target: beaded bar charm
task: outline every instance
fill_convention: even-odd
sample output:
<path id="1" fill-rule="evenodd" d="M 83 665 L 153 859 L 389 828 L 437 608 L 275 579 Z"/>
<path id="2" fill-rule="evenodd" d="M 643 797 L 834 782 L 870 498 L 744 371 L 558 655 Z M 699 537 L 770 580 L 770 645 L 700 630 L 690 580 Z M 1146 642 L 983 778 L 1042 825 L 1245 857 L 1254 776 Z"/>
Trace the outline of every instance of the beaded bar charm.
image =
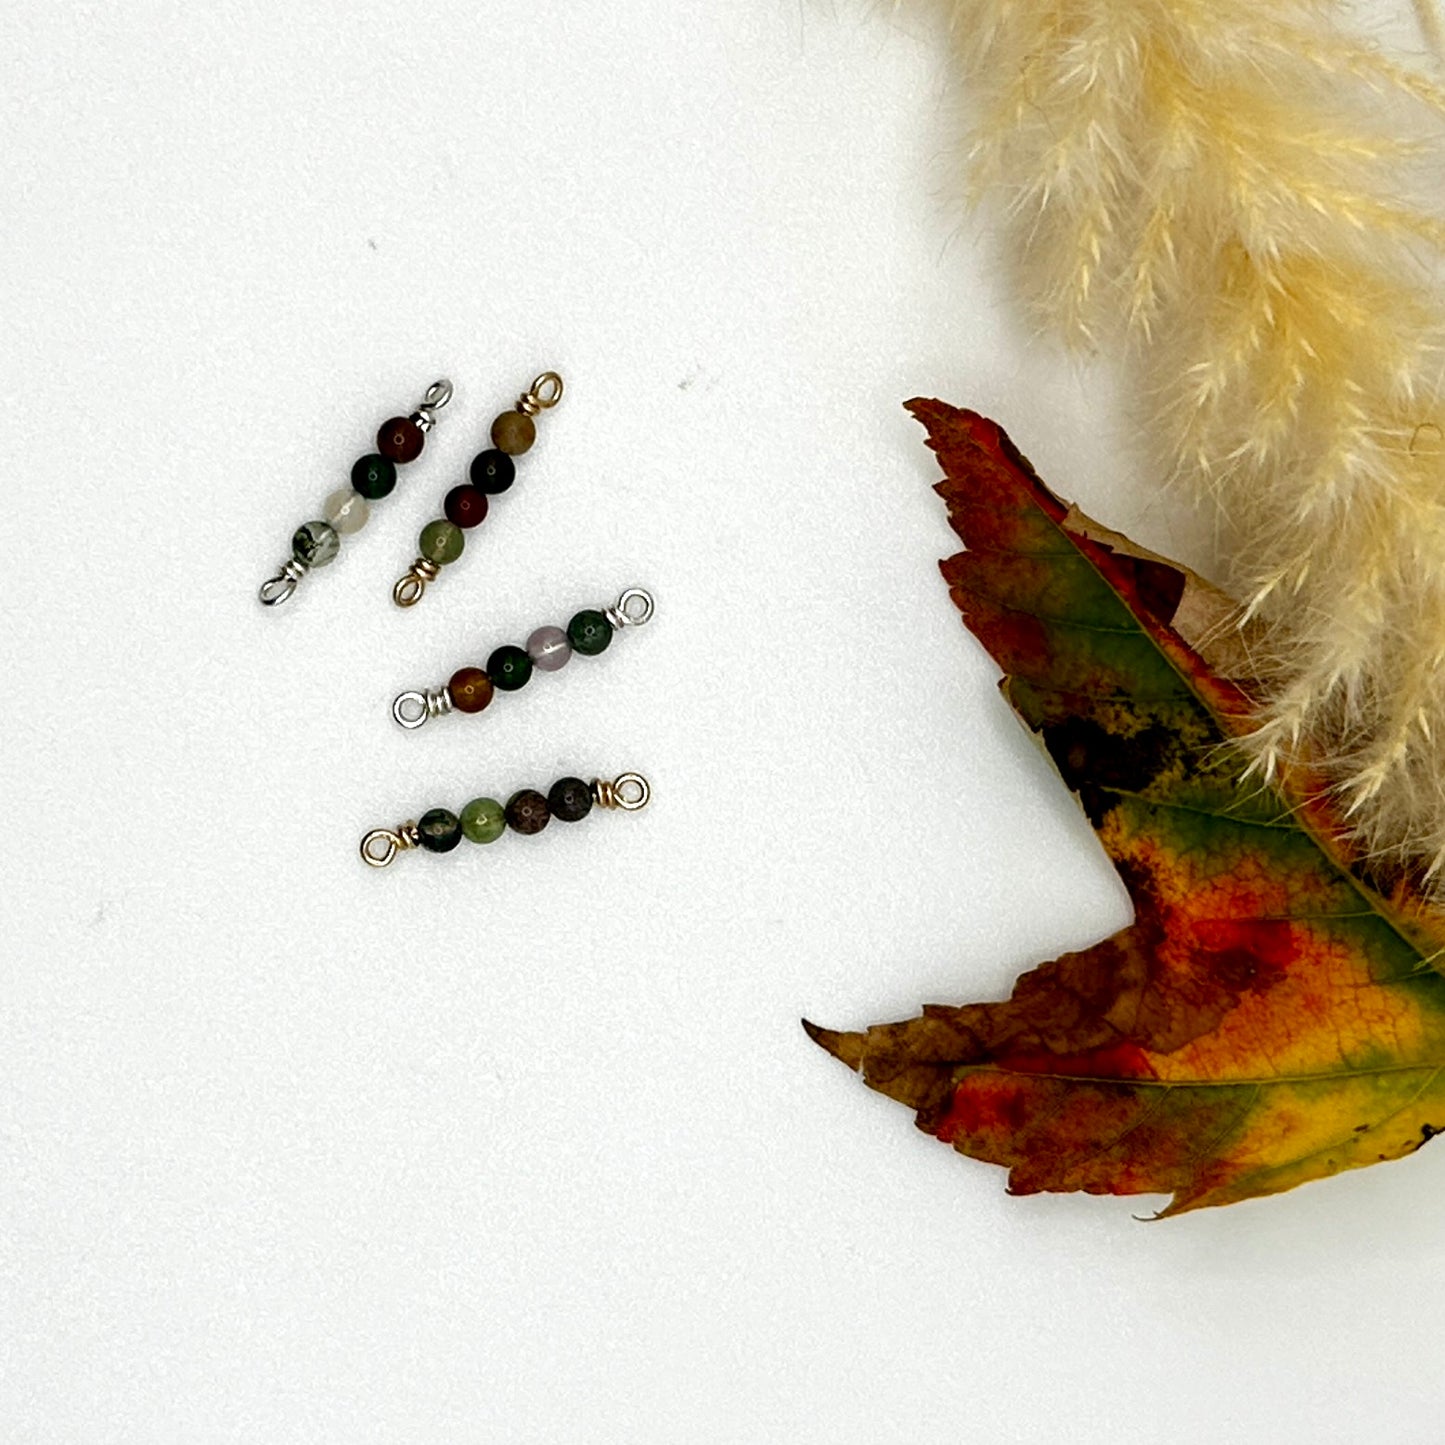
<path id="1" fill-rule="evenodd" d="M 558 779 L 545 794 L 529 788 L 514 793 L 505 805 L 489 797 L 474 798 L 457 815 L 444 808 L 432 808 L 415 821 L 408 821 L 395 829 L 377 828 L 366 834 L 360 846 L 361 857 L 371 867 L 387 867 L 400 852 L 418 848 L 435 853 L 449 853 L 464 839 L 477 844 L 493 843 L 508 829 L 526 835 L 540 833 L 552 818 L 571 823 L 585 818 L 594 806 L 631 812 L 646 807 L 651 795 L 650 785 L 642 775 L 629 771 L 612 780 L 594 779 L 590 784 L 575 776 Z"/>
<path id="2" fill-rule="evenodd" d="M 589 657 L 605 651 L 617 631 L 647 623 L 654 613 L 654 598 L 642 588 L 629 588 L 610 606 L 600 609 L 584 609 L 573 616 L 565 630 L 552 625 L 538 628 L 528 638 L 524 648 L 506 644 L 491 652 L 485 667 L 463 666 L 441 687 L 403 692 L 394 699 L 391 712 L 396 723 L 409 730 L 419 728 L 430 718 L 454 712 L 479 713 L 489 705 L 496 691 L 515 691 L 525 686 L 535 671 L 554 672 L 565 666 L 575 652 Z"/>
<path id="3" fill-rule="evenodd" d="M 466 532 L 480 524 L 487 516 L 490 498 L 509 490 L 515 477 L 515 458 L 530 450 L 536 438 L 535 416 L 557 405 L 563 394 L 563 379 L 553 370 L 540 374 L 512 409 L 501 413 L 493 422 L 490 434 L 492 446 L 476 454 L 469 467 L 469 480 L 448 491 L 443 504 L 444 516 L 428 523 L 420 532 L 418 558 L 393 587 L 393 599 L 399 607 L 413 607 L 422 597 L 428 584 L 436 579 L 442 567 L 457 560 L 464 551 Z"/>
<path id="4" fill-rule="evenodd" d="M 360 457 L 351 468 L 351 485 L 329 493 L 323 505 L 324 519 L 306 522 L 293 534 L 291 558 L 259 589 L 260 602 L 269 607 L 286 602 L 308 570 L 329 564 L 339 552 L 341 537 L 360 531 L 369 517 L 369 503 L 387 496 L 396 486 L 397 466 L 414 460 L 422 451 L 426 434 L 436 425 L 438 411 L 447 405 L 453 394 L 452 383 L 442 378 L 429 387 L 422 402 L 410 416 L 395 416 L 384 422 L 377 435 L 377 452 Z"/>

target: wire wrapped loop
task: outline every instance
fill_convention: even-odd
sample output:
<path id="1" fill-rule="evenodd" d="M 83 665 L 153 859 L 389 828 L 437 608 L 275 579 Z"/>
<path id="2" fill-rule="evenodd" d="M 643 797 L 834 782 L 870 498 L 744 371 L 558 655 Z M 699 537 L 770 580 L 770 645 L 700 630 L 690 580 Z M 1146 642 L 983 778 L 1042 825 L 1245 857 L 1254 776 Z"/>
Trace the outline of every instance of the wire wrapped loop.
<path id="1" fill-rule="evenodd" d="M 454 702 L 451 695 L 449 685 L 425 690 L 409 690 L 397 696 L 392 704 L 392 715 L 397 724 L 408 730 L 419 728 L 430 718 L 447 715 L 454 710 Z"/>
<path id="2" fill-rule="evenodd" d="M 647 806 L 651 796 L 650 784 L 643 776 L 635 772 L 628 772 L 618 776 L 615 780 L 594 779 L 592 786 L 594 800 L 599 807 L 627 811 L 637 811 Z"/>
<path id="3" fill-rule="evenodd" d="M 643 588 L 633 587 L 624 591 L 614 604 L 604 609 L 604 614 L 614 629 L 619 630 L 629 627 L 645 625 L 652 617 L 655 609 L 654 598 Z"/>
<path id="4" fill-rule="evenodd" d="M 515 409 L 529 416 L 535 416 L 541 411 L 554 407 L 562 398 L 564 386 L 561 376 L 554 371 L 546 371 L 535 378 L 530 387 L 518 400 Z"/>
<path id="5" fill-rule="evenodd" d="M 383 868 L 389 865 L 398 853 L 417 847 L 419 837 L 416 822 L 408 821 L 396 829 L 376 828 L 367 833 L 361 842 L 360 853 L 364 862 L 375 868 Z"/>
<path id="6" fill-rule="evenodd" d="M 309 569 L 309 564 L 293 556 L 285 563 L 277 574 L 262 584 L 258 592 L 259 600 L 266 606 L 280 605 L 290 598 Z"/>
<path id="7" fill-rule="evenodd" d="M 411 416 L 411 420 L 425 433 L 431 432 L 437 422 L 436 413 L 448 404 L 454 393 L 452 383 L 444 378 L 432 383 L 425 394 L 422 402 Z"/>
<path id="8" fill-rule="evenodd" d="M 408 608 L 420 601 L 428 583 L 435 580 L 440 571 L 439 565 L 425 558 L 419 557 L 414 562 L 408 572 L 398 579 L 393 588 L 393 600 L 399 607 Z"/>

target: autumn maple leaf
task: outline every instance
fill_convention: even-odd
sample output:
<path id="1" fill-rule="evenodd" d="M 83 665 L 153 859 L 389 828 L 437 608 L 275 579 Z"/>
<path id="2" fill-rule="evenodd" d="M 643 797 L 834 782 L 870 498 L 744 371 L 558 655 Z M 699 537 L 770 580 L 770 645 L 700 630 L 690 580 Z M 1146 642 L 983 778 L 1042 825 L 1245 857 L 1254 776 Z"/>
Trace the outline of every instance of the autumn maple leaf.
<path id="1" fill-rule="evenodd" d="M 995 422 L 935 401 L 913 401 L 908 407 L 925 424 L 946 476 L 937 488 L 967 549 L 942 565 L 966 624 L 1004 670 L 1003 692 L 1023 722 L 1038 735 L 1091 822 L 1133 900 L 1134 922 L 1108 939 L 1023 974 L 1007 1002 L 925 1008 L 920 1018 L 845 1034 L 804 1024 L 813 1038 L 877 1089 L 916 1110 L 918 1125 L 967 1155 L 1008 1167 L 1011 1192 L 1172 1193 L 1168 1214 L 1279 1192 L 1309 1180 L 1411 1153 L 1445 1124 L 1445 981 L 1432 965 L 1445 945 L 1445 925 L 1404 882 L 1385 893 L 1352 856 L 1325 803 L 1297 780 L 1246 780 L 1231 741 L 1251 725 L 1251 697 L 1230 677 L 1229 631 L 1200 640 L 1216 607 L 1205 584 L 1097 526 L 1053 496 Z"/>

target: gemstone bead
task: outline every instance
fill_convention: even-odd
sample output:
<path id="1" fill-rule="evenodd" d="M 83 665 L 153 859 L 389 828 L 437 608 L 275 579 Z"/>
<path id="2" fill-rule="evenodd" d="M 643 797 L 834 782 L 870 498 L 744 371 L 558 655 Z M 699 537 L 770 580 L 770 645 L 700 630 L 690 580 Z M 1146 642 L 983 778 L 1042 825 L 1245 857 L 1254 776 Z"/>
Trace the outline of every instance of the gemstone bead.
<path id="1" fill-rule="evenodd" d="M 500 837 L 505 830 L 506 822 L 502 805 L 494 799 L 484 797 L 474 799 L 465 806 L 460 816 L 462 831 L 469 841 L 479 844 L 491 843 Z"/>
<path id="2" fill-rule="evenodd" d="M 500 414 L 495 420 L 491 429 L 491 440 L 497 449 L 511 456 L 521 455 L 530 449 L 535 440 L 536 428 L 532 417 L 522 412 L 512 410 Z"/>
<path id="3" fill-rule="evenodd" d="M 541 793 L 531 789 L 526 789 L 512 795 L 505 808 L 505 821 L 514 831 L 528 835 L 538 833 L 546 827 L 550 814 L 547 800 Z"/>
<path id="4" fill-rule="evenodd" d="M 350 535 L 359 531 L 367 522 L 369 515 L 369 507 L 365 498 L 352 487 L 337 489 L 327 496 L 323 508 L 324 516 L 340 535 Z"/>
<path id="5" fill-rule="evenodd" d="M 517 690 L 526 685 L 532 674 L 532 660 L 524 650 L 512 645 L 505 645 L 496 649 L 487 660 L 486 671 L 496 689 L 507 691 Z"/>
<path id="6" fill-rule="evenodd" d="M 563 822 L 574 822 L 585 818 L 594 804 L 590 786 L 580 778 L 565 777 L 556 781 L 549 790 L 547 800 L 551 814 Z"/>
<path id="7" fill-rule="evenodd" d="M 536 667 L 542 671 L 549 672 L 560 670 L 570 659 L 573 650 L 563 629 L 553 626 L 545 626 L 537 629 L 527 638 L 526 651 Z"/>
<path id="8" fill-rule="evenodd" d="M 353 466 L 351 473 L 352 486 L 364 499 L 377 500 L 386 497 L 395 488 L 397 477 L 395 464 L 386 457 L 378 454 L 369 454 L 359 458 Z"/>
<path id="9" fill-rule="evenodd" d="M 577 613 L 570 621 L 567 628 L 567 636 L 573 650 L 586 656 L 598 655 L 606 649 L 612 640 L 613 628 L 603 613 L 589 609 Z"/>
<path id="10" fill-rule="evenodd" d="M 445 564 L 455 561 L 462 553 L 465 543 L 465 538 L 461 528 L 452 522 L 439 519 L 426 525 L 420 533 L 419 544 L 420 556 L 438 564 Z"/>
<path id="11" fill-rule="evenodd" d="M 460 528 L 469 529 L 478 525 L 485 519 L 488 511 L 488 498 L 482 490 L 470 484 L 462 484 L 448 492 L 444 501 L 444 512 L 446 519 Z"/>
<path id="12" fill-rule="evenodd" d="M 469 472 L 470 482 L 486 494 L 493 495 L 503 493 L 510 488 L 515 477 L 515 467 L 509 455 L 499 449 L 487 449 L 477 454 L 470 465 Z"/>
<path id="13" fill-rule="evenodd" d="M 462 826 L 457 816 L 446 809 L 436 808 L 424 813 L 417 825 L 418 841 L 422 848 L 435 853 L 449 852 L 459 844 L 462 836 Z"/>
<path id="14" fill-rule="evenodd" d="M 297 529 L 292 538 L 292 553 L 296 561 L 312 568 L 322 567 L 331 562 L 339 552 L 340 542 L 336 529 L 329 522 L 319 520 L 307 522 Z"/>
<path id="15" fill-rule="evenodd" d="M 409 463 L 419 456 L 424 446 L 424 434 L 418 424 L 409 418 L 397 416 L 390 419 L 382 425 L 377 436 L 377 448 L 382 455 L 394 462 Z"/>
<path id="16" fill-rule="evenodd" d="M 485 671 L 476 667 L 464 667 L 453 674 L 447 686 L 455 708 L 462 713 L 476 713 L 482 711 L 492 700 L 494 690 L 491 678 Z"/>

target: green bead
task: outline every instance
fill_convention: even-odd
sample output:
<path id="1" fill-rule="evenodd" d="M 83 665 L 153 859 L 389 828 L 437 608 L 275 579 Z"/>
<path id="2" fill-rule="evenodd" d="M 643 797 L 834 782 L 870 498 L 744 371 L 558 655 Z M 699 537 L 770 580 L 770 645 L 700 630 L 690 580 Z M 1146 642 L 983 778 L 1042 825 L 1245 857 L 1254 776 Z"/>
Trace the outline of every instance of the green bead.
<path id="1" fill-rule="evenodd" d="M 380 454 L 368 454 L 358 459 L 353 466 L 351 473 L 352 487 L 366 500 L 377 500 L 389 495 L 396 485 L 397 475 L 395 463 Z"/>
<path id="2" fill-rule="evenodd" d="M 494 799 L 484 797 L 474 799 L 465 806 L 460 815 L 462 831 L 468 840 L 480 844 L 491 843 L 500 837 L 505 830 L 505 818 L 503 806 Z"/>
<path id="3" fill-rule="evenodd" d="M 532 675 L 533 665 L 531 658 L 524 650 L 512 645 L 504 645 L 494 650 L 487 660 L 486 671 L 496 689 L 504 691 L 515 691 L 526 685 Z"/>
<path id="4" fill-rule="evenodd" d="M 612 640 L 613 628 L 603 613 L 591 609 L 581 611 L 570 620 L 567 629 L 567 635 L 573 649 L 578 653 L 590 656 L 599 654 L 607 648 Z"/>
<path id="5" fill-rule="evenodd" d="M 455 561 L 462 553 L 465 543 L 463 530 L 450 521 L 439 519 L 426 525 L 420 533 L 419 546 L 420 554 L 429 561 L 438 564 L 445 564 Z"/>

